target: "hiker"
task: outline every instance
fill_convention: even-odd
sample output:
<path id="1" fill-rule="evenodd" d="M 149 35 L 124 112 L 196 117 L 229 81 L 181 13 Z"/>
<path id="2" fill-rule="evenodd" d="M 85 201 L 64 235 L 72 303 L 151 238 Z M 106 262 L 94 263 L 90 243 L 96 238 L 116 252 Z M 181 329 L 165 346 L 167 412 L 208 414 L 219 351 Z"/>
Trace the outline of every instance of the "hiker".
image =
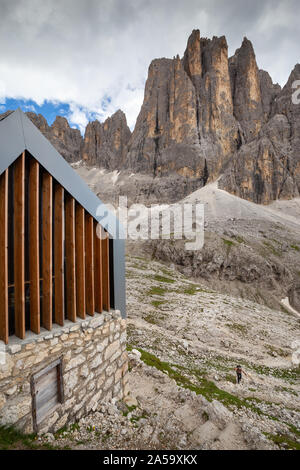
<path id="1" fill-rule="evenodd" d="M 246 376 L 247 375 L 240 365 L 237 365 L 235 370 L 237 375 L 237 383 L 239 384 L 241 382 L 242 378 L 242 374 L 243 372 Z"/>

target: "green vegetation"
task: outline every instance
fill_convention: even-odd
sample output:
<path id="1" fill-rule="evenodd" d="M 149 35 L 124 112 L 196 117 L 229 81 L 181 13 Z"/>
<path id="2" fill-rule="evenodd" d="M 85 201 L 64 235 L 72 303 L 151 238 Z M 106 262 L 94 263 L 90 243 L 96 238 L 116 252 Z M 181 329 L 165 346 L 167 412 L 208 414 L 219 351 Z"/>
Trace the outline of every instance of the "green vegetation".
<path id="1" fill-rule="evenodd" d="M 280 252 L 277 248 L 275 248 L 273 244 L 267 241 L 264 241 L 263 244 L 274 254 L 272 255 L 278 256 L 282 256 L 281 250 Z"/>
<path id="2" fill-rule="evenodd" d="M 297 245 L 291 245 L 291 248 L 295 250 L 296 251 L 300 252 L 300 247 Z"/>
<path id="3" fill-rule="evenodd" d="M 132 261 L 130 265 L 128 265 L 128 268 L 134 268 L 140 270 L 147 270 L 148 268 L 147 266 L 133 262 Z"/>
<path id="4" fill-rule="evenodd" d="M 222 238 L 223 241 L 225 246 L 227 247 L 227 256 L 228 256 L 232 247 L 235 246 L 235 243 L 231 240 L 226 239 Z"/>
<path id="5" fill-rule="evenodd" d="M 24 434 L 16 429 L 12 426 L 0 426 L 0 450 L 54 450 L 58 448 L 48 443 L 38 443 L 36 434 Z"/>
<path id="6" fill-rule="evenodd" d="M 226 374 L 225 378 L 227 382 L 232 382 L 230 383 L 236 384 L 236 378 L 235 376 L 230 374 Z"/>
<path id="7" fill-rule="evenodd" d="M 226 326 L 230 329 L 239 333 L 240 333 L 244 335 L 247 333 L 247 327 L 244 325 L 236 323 L 226 323 L 225 326 Z"/>
<path id="8" fill-rule="evenodd" d="M 153 325 L 159 324 L 159 321 L 164 319 L 165 318 L 163 314 L 159 315 L 157 313 L 153 314 L 150 313 L 142 317 L 143 319 L 144 320 L 151 324 L 155 324 Z"/>
<path id="9" fill-rule="evenodd" d="M 189 287 L 184 289 L 183 292 L 184 294 L 189 295 L 195 295 L 198 291 L 197 286 L 193 285 L 192 285 Z"/>
<path id="10" fill-rule="evenodd" d="M 60 429 L 54 433 L 55 440 L 61 437 L 62 435 L 67 434 L 71 435 L 74 432 L 79 430 L 80 428 L 79 424 L 76 422 L 67 426 L 67 425 L 64 426 Z"/>
<path id="11" fill-rule="evenodd" d="M 130 419 L 131 422 L 135 424 L 136 423 L 142 419 L 146 419 L 148 416 L 149 415 L 145 412 L 144 412 L 140 415 L 132 415 L 132 417 Z"/>
<path id="12" fill-rule="evenodd" d="M 151 295 L 156 295 L 163 296 L 168 290 L 163 288 L 159 286 L 152 286 L 147 293 L 148 295 L 153 296 Z"/>
<path id="13" fill-rule="evenodd" d="M 170 277 L 172 277 L 174 274 L 174 272 L 168 269 L 164 268 L 160 268 L 160 271 L 164 274 Z M 177 274 L 178 276 L 178 273 Z"/>
<path id="14" fill-rule="evenodd" d="M 143 319 L 144 320 L 149 323 L 152 324 L 157 324 L 157 318 L 154 316 L 149 314 L 147 315 L 142 317 Z"/>
<path id="15" fill-rule="evenodd" d="M 189 370 L 182 366 L 167 363 L 162 361 L 154 355 L 140 348 L 136 348 L 141 352 L 141 359 L 144 363 L 161 371 L 167 374 L 168 376 L 176 381 L 177 385 L 190 390 L 205 397 L 209 402 L 215 399 L 221 402 L 229 408 L 236 407 L 240 408 L 243 407 L 249 408 L 259 414 L 265 414 L 250 401 L 250 398 L 241 399 L 235 396 L 230 393 L 220 389 L 215 385 L 216 384 L 205 377 L 205 372 L 194 369 Z M 132 347 L 128 345 L 128 350 L 132 350 Z M 191 376 L 193 376 L 193 381 Z"/>
<path id="16" fill-rule="evenodd" d="M 151 303 L 155 308 L 159 308 L 161 304 L 162 305 L 164 304 L 168 301 L 162 300 L 152 300 Z"/>
<path id="17" fill-rule="evenodd" d="M 227 245 L 231 247 L 235 245 L 235 243 L 233 241 L 222 238 L 223 241 L 225 245 Z"/>
<path id="18" fill-rule="evenodd" d="M 213 291 L 206 289 L 201 288 L 200 286 L 196 284 L 186 283 L 186 287 L 185 287 L 182 289 L 178 289 L 177 291 L 178 293 L 182 293 L 188 295 L 194 295 L 197 293 L 214 293 Z"/>
<path id="19" fill-rule="evenodd" d="M 124 417 L 128 417 L 126 416 L 137 408 L 136 407 L 135 405 L 130 406 L 126 405 L 126 407 L 127 409 L 122 413 Z"/>
<path id="20" fill-rule="evenodd" d="M 287 357 L 289 356 L 289 352 L 284 350 L 280 348 L 275 348 L 274 346 L 270 345 L 266 345 L 265 348 L 268 352 L 270 355 L 274 355 L 274 353 L 278 355 L 279 356 L 283 357 Z"/>
<path id="21" fill-rule="evenodd" d="M 0 450 L 17 449 L 33 449 L 37 447 L 34 443 L 35 439 L 35 434 L 25 435 L 20 432 L 12 427 L 4 427 L 0 426 Z"/>
<path id="22" fill-rule="evenodd" d="M 298 393 L 294 390 L 290 388 L 279 386 L 275 386 L 275 391 L 286 392 L 295 396 L 298 397 Z"/>
<path id="23" fill-rule="evenodd" d="M 176 281 L 173 279 L 169 278 L 156 274 L 154 277 L 155 280 L 159 282 L 169 283 L 173 283 Z"/>
<path id="24" fill-rule="evenodd" d="M 229 409 L 240 408 L 246 408 L 259 415 L 264 416 L 274 421 L 278 421 L 278 418 L 260 409 L 260 404 L 272 406 L 271 402 L 264 401 L 254 397 L 250 397 L 240 398 L 217 387 L 215 383 L 207 379 L 205 371 L 186 367 L 174 364 L 170 364 L 161 360 L 153 354 L 138 347 L 137 348 L 141 353 L 141 358 L 144 363 L 163 372 L 176 381 L 177 385 L 190 390 L 205 397 L 209 401 L 216 399 Z M 277 440 L 276 444 L 280 445 L 279 439 L 281 440 L 281 444 L 286 443 L 286 448 L 298 449 L 299 444 L 296 439 L 299 439 L 300 435 L 299 431 L 291 424 L 284 422 L 295 436 L 295 439 L 288 436 L 275 436 Z M 234 383 L 235 380 L 233 375 L 227 375 L 226 379 Z M 128 345 L 126 349 L 131 350 L 132 346 Z M 249 391 L 256 391 L 254 388 Z M 280 369 L 276 370 L 279 374 Z"/>
<path id="25" fill-rule="evenodd" d="M 273 367 L 264 366 L 260 365 L 254 365 L 247 363 L 245 360 L 241 359 L 238 361 L 243 365 L 250 370 L 254 370 L 258 375 L 272 376 L 281 379 L 285 380 L 291 384 L 295 384 L 299 378 L 300 370 L 300 366 L 292 369 Z"/>
<path id="26" fill-rule="evenodd" d="M 276 435 L 269 433 L 264 432 L 265 436 L 272 441 L 281 448 L 287 449 L 290 450 L 300 450 L 300 443 L 293 439 L 287 435 L 281 434 Z"/>
<path id="27" fill-rule="evenodd" d="M 148 263 L 149 263 L 149 259 L 148 261 L 146 258 L 138 256 L 132 256 L 126 255 L 126 258 L 127 256 L 130 260 L 131 257 L 134 259 Z"/>
<path id="28" fill-rule="evenodd" d="M 235 235 L 234 238 L 237 242 L 241 244 L 246 242 L 245 241 L 242 237 L 241 237 L 237 235 Z"/>

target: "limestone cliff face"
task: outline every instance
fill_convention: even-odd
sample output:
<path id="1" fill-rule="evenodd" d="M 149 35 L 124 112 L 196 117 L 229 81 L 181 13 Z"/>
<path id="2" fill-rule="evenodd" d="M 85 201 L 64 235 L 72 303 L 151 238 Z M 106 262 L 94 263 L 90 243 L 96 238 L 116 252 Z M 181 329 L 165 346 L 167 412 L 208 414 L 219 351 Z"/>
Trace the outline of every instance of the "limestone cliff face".
<path id="1" fill-rule="evenodd" d="M 277 96 L 281 91 L 281 87 L 277 84 L 273 84 L 272 80 L 268 72 L 263 70 L 259 70 L 259 75 L 261 95 L 263 115 L 263 122 L 267 122 L 271 116 L 273 103 L 275 102 Z"/>
<path id="2" fill-rule="evenodd" d="M 238 147 L 239 127 L 233 115 L 233 106 L 229 73 L 227 44 L 225 38 L 201 39 L 199 30 L 195 30 L 189 38 L 186 51 L 182 60 L 178 56 L 173 59 L 156 59 L 150 64 L 145 90 L 144 100 L 129 146 L 129 150 L 126 161 L 126 167 L 138 171 L 151 173 L 155 176 L 176 173 L 180 175 L 200 178 L 205 185 L 208 176 L 216 175 L 230 154 Z"/>
<path id="3" fill-rule="evenodd" d="M 229 165 L 219 182 L 219 186 L 234 194 L 258 203 L 268 203 L 273 200 L 280 198 L 286 199 L 299 196 L 300 192 L 300 105 L 292 103 L 292 95 L 295 91 L 292 85 L 295 81 L 300 79 L 300 65 L 296 65 L 285 87 L 281 90 L 277 87 L 272 85 L 265 72 L 261 76 L 261 90 L 265 91 L 263 103 L 264 117 L 263 121 L 267 121 L 262 127 L 256 138 L 242 146 L 240 150 L 233 155 Z"/>
<path id="4" fill-rule="evenodd" d="M 287 118 L 283 115 L 275 115 L 264 127 L 260 133 L 258 138 L 242 146 L 238 152 L 233 156 L 230 162 L 229 167 L 219 181 L 219 187 L 245 199 L 258 203 L 266 203 L 279 198 L 284 198 L 297 197 L 299 193 L 296 183 L 289 170 L 289 159 L 288 155 L 290 128 Z"/>
<path id="5" fill-rule="evenodd" d="M 93 165 L 111 170 L 120 169 L 124 162 L 126 155 L 128 142 L 131 136 L 131 132 L 127 125 L 126 116 L 121 110 L 119 110 L 103 123 L 101 123 L 97 120 L 89 123 L 86 128 L 82 148 L 82 159 L 86 161 L 88 164 Z"/>
<path id="6" fill-rule="evenodd" d="M 199 159 L 199 146 L 197 128 L 197 114 L 195 106 L 195 91 L 193 85 L 185 71 L 181 60 L 178 56 L 173 59 L 162 59 L 154 60 L 150 65 L 145 88 L 144 101 L 132 136 L 129 143 L 129 150 L 126 161 L 126 167 L 139 171 L 149 173 L 155 176 L 177 171 L 183 175 L 196 176 L 202 173 L 203 167 L 203 160 Z"/>
<path id="7" fill-rule="evenodd" d="M 300 191 L 300 107 L 292 104 L 293 82 L 300 78 L 300 66 L 296 66 L 287 84 L 283 89 L 273 83 L 268 73 L 258 69 L 253 46 L 245 37 L 241 46 L 228 60 L 228 50 L 225 37 L 201 38 L 199 30 L 194 30 L 189 38 L 183 58 L 154 60 L 150 66 L 143 104 L 128 149 L 125 167 L 137 171 L 156 175 L 180 175 L 199 179 L 200 186 L 221 176 L 219 186 L 241 197 L 260 203 L 267 203 L 278 198 L 290 198 L 298 195 Z"/>
<path id="8" fill-rule="evenodd" d="M 240 124 L 244 135 L 245 141 L 249 141 L 256 137 L 262 126 L 264 118 L 259 72 L 257 65 L 254 51 L 251 42 L 246 38 L 244 38 L 241 48 L 236 51 L 234 56 L 230 58 L 229 63 L 233 103 L 233 108 L 234 116 Z"/>
<path id="9" fill-rule="evenodd" d="M 206 38 L 200 38 L 200 34 L 199 30 L 194 30 L 189 38 L 186 50 L 183 59 L 184 67 L 194 86 L 196 98 L 197 127 L 200 149 L 200 153 L 204 155 L 208 163 L 208 170 L 211 178 L 216 176 L 229 155 L 234 152 L 239 144 L 239 127 L 237 122 L 233 115 L 233 104 L 228 62 L 228 47 L 225 37 L 215 37 L 211 40 Z"/>
<path id="10" fill-rule="evenodd" d="M 46 120 L 42 115 L 28 112 L 27 115 L 64 158 L 71 163 L 81 159 L 81 153 L 82 138 L 79 130 L 71 128 L 66 118 L 58 116 L 50 127 Z"/>
<path id="11" fill-rule="evenodd" d="M 79 130 L 71 128 L 66 118 L 58 116 L 50 127 L 46 120 L 42 115 L 30 112 L 26 114 L 32 121 L 69 163 L 72 163 L 82 159 L 88 164 L 93 165 L 111 170 L 119 169 L 124 163 L 127 150 L 127 145 L 131 135 L 131 132 L 127 125 L 125 114 L 119 110 L 102 124 L 98 121 L 91 122 L 87 125 L 83 139 Z"/>
<path id="12" fill-rule="evenodd" d="M 300 97 L 299 89 L 300 71 L 300 64 L 297 64 L 291 73 L 287 83 L 280 93 L 277 96 L 274 102 L 272 113 L 274 115 L 280 113 L 286 116 L 290 127 L 290 137 L 289 141 L 290 147 L 287 153 L 288 161 L 288 168 L 290 173 L 295 180 L 300 193 L 300 103 L 294 102 L 293 95 L 295 94 L 294 98 Z M 298 88 L 298 92 L 296 92 Z"/>

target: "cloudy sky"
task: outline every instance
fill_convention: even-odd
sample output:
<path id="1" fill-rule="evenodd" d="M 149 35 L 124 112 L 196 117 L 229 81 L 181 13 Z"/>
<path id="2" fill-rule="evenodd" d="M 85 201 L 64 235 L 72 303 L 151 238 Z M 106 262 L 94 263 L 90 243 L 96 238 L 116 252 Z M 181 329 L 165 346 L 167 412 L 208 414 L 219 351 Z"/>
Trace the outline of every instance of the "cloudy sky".
<path id="1" fill-rule="evenodd" d="M 25 110 L 41 111 L 51 124 L 56 114 L 65 115 L 73 126 L 79 127 L 82 131 L 88 120 L 97 118 L 101 121 L 120 108 L 126 113 L 129 126 L 133 127 L 143 99 L 144 85 L 149 64 L 154 57 L 172 57 L 177 54 L 183 55 L 187 39 L 193 28 L 199 28 L 202 36 L 226 35 L 230 55 L 239 47 L 245 35 L 253 42 L 259 67 L 268 71 L 275 82 L 284 85 L 293 67 L 299 60 L 300 29 L 298 24 L 300 16 L 300 0 L 117 0 L 0 0 L 0 112 L 20 106 Z"/>

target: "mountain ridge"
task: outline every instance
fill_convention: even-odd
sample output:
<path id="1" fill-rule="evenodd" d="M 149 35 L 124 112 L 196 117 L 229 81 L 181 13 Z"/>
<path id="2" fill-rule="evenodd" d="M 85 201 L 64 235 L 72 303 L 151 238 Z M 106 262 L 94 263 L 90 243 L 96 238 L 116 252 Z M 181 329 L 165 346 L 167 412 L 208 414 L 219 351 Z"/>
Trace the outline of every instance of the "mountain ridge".
<path id="1" fill-rule="evenodd" d="M 195 29 L 190 36 L 183 57 L 154 59 L 149 66 L 143 102 L 133 133 L 128 127 L 125 115 L 120 109 L 102 123 L 96 120 L 88 123 L 83 138 L 77 129 L 71 128 L 66 118 L 58 116 L 50 127 L 43 116 L 32 113 L 26 113 L 69 163 L 82 160 L 89 166 L 100 167 L 110 171 L 120 170 L 148 175 L 154 178 L 165 177 L 187 187 L 184 194 L 219 178 L 220 188 L 240 197 L 257 203 L 266 204 L 274 200 L 300 197 L 300 106 L 292 103 L 293 83 L 300 78 L 300 64 L 296 65 L 284 87 L 274 84 L 268 72 L 258 68 L 252 43 L 245 37 L 240 48 L 229 58 L 226 37 L 201 38 L 200 31 Z M 164 186 L 166 191 L 174 191 L 174 185 L 169 183 Z M 170 193 L 170 200 L 174 200 L 174 195 Z"/>

